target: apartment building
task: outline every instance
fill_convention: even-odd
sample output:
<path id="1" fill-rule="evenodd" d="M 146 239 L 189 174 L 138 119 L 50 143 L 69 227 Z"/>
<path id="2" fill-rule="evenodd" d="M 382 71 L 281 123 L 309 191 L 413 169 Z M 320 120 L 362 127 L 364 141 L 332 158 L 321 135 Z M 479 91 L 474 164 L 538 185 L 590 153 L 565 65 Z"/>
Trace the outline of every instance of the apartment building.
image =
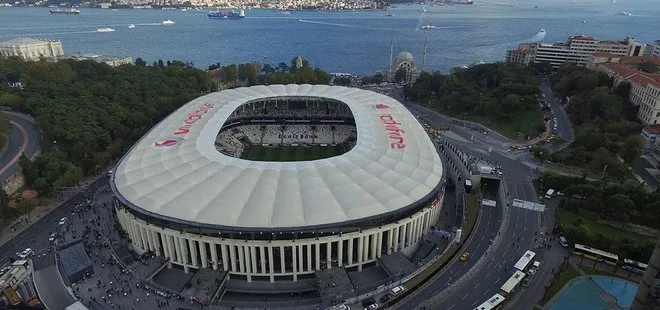
<path id="1" fill-rule="evenodd" d="M 644 56 L 649 56 L 660 57 L 660 40 L 655 40 L 655 41 L 651 43 L 647 43 L 644 53 Z"/>
<path id="2" fill-rule="evenodd" d="M 659 140 L 660 142 L 660 125 L 655 125 L 653 126 L 648 126 L 643 128 L 641 134 L 640 132 L 640 136 L 644 139 L 644 144 L 645 142 L 644 148 L 646 151 L 650 151 Z"/>
<path id="3" fill-rule="evenodd" d="M 521 64 L 527 66 L 534 63 L 534 59 L 536 54 L 537 43 L 523 43 L 516 49 L 507 51 L 507 63 L 516 63 Z"/>
<path id="4" fill-rule="evenodd" d="M 627 57 L 622 57 L 609 53 L 595 53 L 590 56 L 586 65 L 587 68 L 604 73 L 613 78 L 615 86 L 623 82 L 629 82 L 631 86 L 629 100 L 634 104 L 639 106 L 638 119 L 645 125 L 655 125 L 660 124 L 660 74 L 654 74 L 638 71 L 637 66 L 645 61 L 649 61 L 660 65 L 660 57 L 641 57 L 637 56 Z"/>
<path id="5" fill-rule="evenodd" d="M 533 63 L 549 62 L 553 68 L 557 68 L 565 62 L 572 62 L 584 66 L 587 62 L 590 55 L 595 53 L 604 52 L 623 57 L 626 56 L 643 56 L 645 44 L 637 43 L 633 37 L 628 37 L 621 41 L 615 41 L 609 40 L 601 41 L 589 36 L 580 35 L 582 36 L 573 36 L 564 42 L 558 42 L 553 44 L 537 43 L 523 43 L 515 50 L 507 51 L 507 62 L 529 65 L 532 62 L 527 62 L 528 57 L 533 57 Z M 523 51 L 533 51 L 533 56 L 527 56 L 523 57 Z"/>

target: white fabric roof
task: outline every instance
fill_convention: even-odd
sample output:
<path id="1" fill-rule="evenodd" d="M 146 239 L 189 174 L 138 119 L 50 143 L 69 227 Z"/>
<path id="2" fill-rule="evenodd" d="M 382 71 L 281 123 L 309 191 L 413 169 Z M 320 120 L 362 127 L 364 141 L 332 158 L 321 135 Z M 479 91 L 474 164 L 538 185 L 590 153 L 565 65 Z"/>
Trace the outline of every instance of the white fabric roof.
<path id="1" fill-rule="evenodd" d="M 203 224 L 251 228 L 278 228 L 324 225 L 361 219 L 395 211 L 412 204 L 431 193 L 441 180 L 442 163 L 431 141 L 415 117 L 397 101 L 382 94 L 353 88 L 319 85 L 273 85 L 240 88 L 213 93 L 193 100 L 170 115 L 141 139 L 122 160 L 116 169 L 114 179 L 117 192 L 131 204 L 146 211 L 176 219 Z M 248 101 L 274 96 L 310 96 L 331 98 L 343 102 L 350 107 L 356 122 L 357 132 L 356 147 L 343 155 L 319 160 L 296 162 L 255 162 L 227 156 L 215 150 L 214 141 L 221 127 L 236 108 Z M 392 141 L 380 116 L 390 114 L 404 132 L 405 148 L 396 149 L 389 147 Z M 202 117 L 190 124 L 189 133 L 175 134 L 186 122 L 190 113 L 196 112 Z M 214 105 L 205 114 L 197 110 L 206 103 Z M 171 139 L 173 145 L 157 147 L 156 143 Z M 376 104 L 385 104 L 387 107 L 376 108 Z"/>

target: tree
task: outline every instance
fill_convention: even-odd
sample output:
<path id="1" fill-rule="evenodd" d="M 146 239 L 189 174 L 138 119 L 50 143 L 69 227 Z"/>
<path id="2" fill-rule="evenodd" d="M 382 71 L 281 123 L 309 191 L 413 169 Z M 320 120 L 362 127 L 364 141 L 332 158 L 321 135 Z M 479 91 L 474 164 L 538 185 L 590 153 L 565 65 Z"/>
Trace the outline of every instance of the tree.
<path id="1" fill-rule="evenodd" d="M 645 72 L 652 73 L 659 73 L 660 71 L 660 65 L 657 64 L 651 61 L 647 60 L 648 61 L 645 61 L 639 65 L 639 69 Z"/>
<path id="2" fill-rule="evenodd" d="M 604 202 L 605 209 L 603 213 L 607 219 L 612 220 L 617 219 L 621 222 L 628 222 L 630 215 L 630 213 L 634 211 L 634 203 L 629 197 L 624 194 L 615 194 L 607 196 Z"/>
<path id="3" fill-rule="evenodd" d="M 22 153 L 19 159 L 19 164 L 24 177 L 25 183 L 29 186 L 35 185 L 34 184 L 34 183 L 38 176 L 38 172 L 34 163 L 27 158 L 24 153 Z"/>
<path id="4" fill-rule="evenodd" d="M 623 143 L 620 155 L 626 163 L 631 164 L 635 162 L 640 158 L 643 153 L 644 141 L 641 137 L 637 135 L 638 136 L 631 136 L 626 139 Z"/>
<path id="5" fill-rule="evenodd" d="M 407 77 L 407 70 L 403 67 L 399 67 L 401 68 L 398 68 L 395 74 L 395 81 L 398 83 L 406 81 Z"/>
<path id="6" fill-rule="evenodd" d="M 147 65 L 146 61 L 145 61 L 141 58 L 137 58 L 135 61 L 135 65 L 140 66 L 145 66 Z"/>

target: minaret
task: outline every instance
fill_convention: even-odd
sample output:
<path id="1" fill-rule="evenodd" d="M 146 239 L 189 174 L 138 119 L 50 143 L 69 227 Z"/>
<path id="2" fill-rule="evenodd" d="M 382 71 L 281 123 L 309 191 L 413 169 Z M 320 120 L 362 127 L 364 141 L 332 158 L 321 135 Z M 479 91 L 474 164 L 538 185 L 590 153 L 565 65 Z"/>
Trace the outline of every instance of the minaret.
<path id="1" fill-rule="evenodd" d="M 422 73 L 425 69 L 426 60 L 427 54 L 427 42 L 428 36 L 425 36 L 425 38 L 423 50 L 422 66 L 421 69 Z"/>
<path id="2" fill-rule="evenodd" d="M 389 67 L 389 71 L 390 75 L 392 73 L 393 65 L 393 39 L 391 40 L 390 49 L 390 54 Z"/>
<path id="3" fill-rule="evenodd" d="M 656 283 L 660 277 L 660 238 L 656 242 L 654 250 L 648 263 L 648 267 L 643 275 L 638 287 L 637 291 L 630 309 L 636 310 L 658 309 L 654 305 L 654 298 L 651 294 L 651 291 L 654 290 L 654 283 Z"/>

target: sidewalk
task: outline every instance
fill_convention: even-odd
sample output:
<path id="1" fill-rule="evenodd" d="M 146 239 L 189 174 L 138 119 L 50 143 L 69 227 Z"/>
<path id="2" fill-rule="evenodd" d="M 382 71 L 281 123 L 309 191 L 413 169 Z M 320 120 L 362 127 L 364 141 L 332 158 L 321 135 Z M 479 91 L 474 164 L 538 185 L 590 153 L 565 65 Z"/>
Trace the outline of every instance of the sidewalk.
<path id="1" fill-rule="evenodd" d="M 78 194 L 78 192 L 74 193 L 70 192 L 62 195 L 62 196 L 51 198 L 47 205 L 38 206 L 28 214 L 25 214 L 16 219 L 0 231 L 0 246 L 5 244 L 35 223 L 43 217 L 49 214 L 74 196 Z M 102 173 L 100 175 L 87 177 L 78 188 L 82 191 L 89 185 L 100 179 L 102 177 L 106 175 Z"/>

